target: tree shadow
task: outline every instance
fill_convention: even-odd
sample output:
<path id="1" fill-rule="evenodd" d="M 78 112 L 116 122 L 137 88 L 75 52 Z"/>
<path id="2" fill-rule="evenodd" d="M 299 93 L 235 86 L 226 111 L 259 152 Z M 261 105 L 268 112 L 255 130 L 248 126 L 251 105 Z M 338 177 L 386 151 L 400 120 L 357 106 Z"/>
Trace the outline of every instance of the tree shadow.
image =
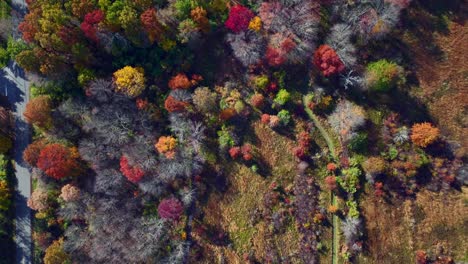
<path id="1" fill-rule="evenodd" d="M 18 87 L 18 83 L 13 80 L 19 75 L 24 74 L 23 70 L 18 70 L 14 68 L 6 67 L 0 74 L 0 94 L 7 97 L 10 107 L 11 111 L 16 111 L 16 104 L 23 102 L 25 97 L 25 93 Z"/>

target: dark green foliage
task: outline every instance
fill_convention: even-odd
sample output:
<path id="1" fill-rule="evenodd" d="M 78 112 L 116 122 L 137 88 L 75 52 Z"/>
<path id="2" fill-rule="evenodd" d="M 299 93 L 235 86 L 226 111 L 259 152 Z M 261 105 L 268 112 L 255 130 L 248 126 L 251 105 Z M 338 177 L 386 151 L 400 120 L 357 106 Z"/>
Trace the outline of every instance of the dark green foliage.
<path id="1" fill-rule="evenodd" d="M 366 132 L 359 132 L 356 136 L 351 139 L 348 145 L 348 148 L 353 151 L 356 152 L 361 153 L 365 153 L 367 150 L 368 144 L 368 136 Z"/>

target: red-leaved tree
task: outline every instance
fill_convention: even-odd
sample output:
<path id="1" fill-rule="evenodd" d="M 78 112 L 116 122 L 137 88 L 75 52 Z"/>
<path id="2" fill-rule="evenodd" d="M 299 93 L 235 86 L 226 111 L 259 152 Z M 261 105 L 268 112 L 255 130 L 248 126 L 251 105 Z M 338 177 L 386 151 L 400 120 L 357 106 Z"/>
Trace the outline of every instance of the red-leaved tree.
<path id="1" fill-rule="evenodd" d="M 130 181 L 133 183 L 138 183 L 143 177 L 145 173 L 144 172 L 139 166 L 134 166 L 130 165 L 128 158 L 124 156 L 122 156 L 120 160 L 120 170 L 125 177 Z"/>
<path id="2" fill-rule="evenodd" d="M 341 72 L 345 69 L 344 63 L 341 60 L 336 52 L 330 46 L 326 45 L 321 45 L 315 52 L 313 58 L 313 62 L 316 67 L 320 70 L 323 75 L 327 77 Z"/>
<path id="3" fill-rule="evenodd" d="M 253 12 L 247 8 L 241 5 L 235 5 L 230 9 L 229 16 L 225 23 L 226 28 L 227 28 L 236 33 L 238 33 L 242 31 L 247 30 L 249 25 L 250 21 L 254 16 Z"/>
<path id="4" fill-rule="evenodd" d="M 97 30 L 97 24 L 99 24 L 104 18 L 104 12 L 98 9 L 91 12 L 85 15 L 85 18 L 83 22 L 80 26 L 85 36 L 90 39 L 96 42 L 98 41 L 96 34 Z"/>
<path id="5" fill-rule="evenodd" d="M 42 149 L 46 146 L 46 142 L 43 140 L 37 140 L 32 143 L 24 150 L 23 155 L 23 160 L 27 162 L 30 166 L 36 166 L 37 162 L 39 158 L 39 155 Z"/>
<path id="6" fill-rule="evenodd" d="M 54 143 L 46 146 L 41 150 L 37 162 L 37 167 L 43 171 L 49 176 L 55 179 L 61 179 L 67 176 L 77 176 L 80 172 L 80 165 L 78 161 L 78 154 L 77 150 L 73 148 L 69 148 L 60 144 Z"/>
<path id="7" fill-rule="evenodd" d="M 179 219 L 182 214 L 183 210 L 183 206 L 181 202 L 175 198 L 168 198 L 161 201 L 158 207 L 158 213 L 160 217 L 164 219 L 168 219 L 176 221 Z"/>

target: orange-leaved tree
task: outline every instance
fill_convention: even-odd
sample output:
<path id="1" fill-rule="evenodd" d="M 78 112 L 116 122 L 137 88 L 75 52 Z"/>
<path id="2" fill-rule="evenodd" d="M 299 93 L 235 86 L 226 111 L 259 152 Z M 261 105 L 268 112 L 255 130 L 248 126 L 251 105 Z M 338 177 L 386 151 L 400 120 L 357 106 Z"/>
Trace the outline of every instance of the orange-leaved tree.
<path id="1" fill-rule="evenodd" d="M 74 148 L 70 148 L 60 144 L 54 143 L 46 146 L 41 150 L 37 162 L 37 166 L 49 176 L 55 179 L 61 179 L 68 176 L 77 176 L 81 171 L 79 160 L 78 161 L 79 156 L 78 151 Z"/>
<path id="2" fill-rule="evenodd" d="M 25 118 L 28 123 L 35 125 L 41 128 L 49 128 L 52 124 L 51 111 L 52 113 L 52 104 L 50 98 L 47 96 L 43 95 L 32 99 L 28 103 L 25 110 L 24 115 Z"/>
<path id="3" fill-rule="evenodd" d="M 425 147 L 434 142 L 438 137 L 440 133 L 439 129 L 435 127 L 430 123 L 429 122 L 426 122 L 422 123 L 413 124 L 412 129 L 411 139 L 414 144 L 421 147 Z"/>

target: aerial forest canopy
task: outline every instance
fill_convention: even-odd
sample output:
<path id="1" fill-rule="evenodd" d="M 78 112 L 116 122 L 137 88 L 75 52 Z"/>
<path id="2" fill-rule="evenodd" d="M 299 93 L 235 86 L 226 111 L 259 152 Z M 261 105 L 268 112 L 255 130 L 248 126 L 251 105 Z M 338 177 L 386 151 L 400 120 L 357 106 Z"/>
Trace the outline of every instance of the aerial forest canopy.
<path id="1" fill-rule="evenodd" d="M 49 263 L 281 263 L 354 262 L 366 253 L 368 220 L 361 203 L 367 195 L 382 202 L 411 200 L 421 191 L 446 192 L 458 190 L 467 182 L 462 148 L 450 143 L 420 101 L 412 97 L 407 90 L 415 84 L 410 57 L 398 39 L 406 25 L 413 23 L 409 10 L 422 7 L 418 1 L 402 0 L 237 0 L 27 0 L 28 11 L 19 27 L 23 41 L 9 45 L 13 58 L 33 78 L 32 97 L 23 116 L 34 129 L 33 141 L 22 155 L 33 171 L 34 189 L 28 204 L 35 212 L 34 233 L 35 257 Z M 426 252 L 427 248 L 414 248 L 411 254 L 421 263 L 430 263 L 437 257 Z"/>

